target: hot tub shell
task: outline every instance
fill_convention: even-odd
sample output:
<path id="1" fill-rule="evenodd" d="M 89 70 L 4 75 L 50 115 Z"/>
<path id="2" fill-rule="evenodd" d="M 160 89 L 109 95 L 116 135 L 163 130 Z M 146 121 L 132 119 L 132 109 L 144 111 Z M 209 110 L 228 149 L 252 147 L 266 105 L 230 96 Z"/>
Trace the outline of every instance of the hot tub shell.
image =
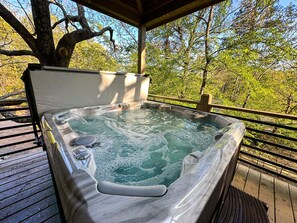
<path id="1" fill-rule="evenodd" d="M 148 91 L 150 81 L 148 77 L 137 74 L 124 74 L 116 72 L 89 71 L 52 67 L 43 67 L 39 65 L 29 65 L 22 78 L 25 83 L 26 91 L 33 122 L 40 127 L 48 154 L 51 167 L 67 222 L 187 222 L 210 222 L 224 199 L 233 176 L 238 156 L 240 144 L 244 133 L 244 124 L 237 120 L 195 110 L 147 101 Z M 121 110 L 140 106 L 141 105 L 167 112 L 175 112 L 190 118 L 207 118 L 223 128 L 215 138 L 216 142 L 201 154 L 192 153 L 184 158 L 182 175 L 168 187 L 165 195 L 158 197 L 124 196 L 120 195 L 104 194 L 98 191 L 97 182 L 92 176 L 95 170 L 95 165 L 92 158 L 92 153 L 87 160 L 77 160 L 72 152 L 75 147 L 69 142 L 78 136 L 69 126 L 67 122 L 56 123 L 57 114 L 69 111 L 82 115 L 87 114 L 95 114 L 98 109 L 108 108 Z"/>
<path id="2" fill-rule="evenodd" d="M 119 110 L 141 106 L 177 113 L 192 119 L 203 118 L 208 119 L 222 128 L 215 138 L 216 142 L 200 155 L 193 153 L 184 158 L 182 175 L 169 186 L 166 194 L 160 197 L 125 196 L 100 193 L 97 186 L 98 182 L 92 177 L 93 169 L 92 156 L 83 162 L 76 160 L 72 152 L 74 148 L 70 143 L 77 135 L 70 127 L 67 122 L 56 124 L 55 115 L 61 113 L 61 110 L 45 113 L 41 120 L 41 127 L 50 162 L 58 189 L 67 222 L 197 222 L 210 222 L 214 217 L 226 194 L 234 173 L 239 151 L 240 144 L 244 133 L 244 127 L 243 123 L 233 119 L 181 107 L 146 101 L 125 104 L 121 107 L 117 104 L 104 106 L 89 107 L 67 110 L 80 115 L 94 114 L 101 109 L 115 109 Z"/>

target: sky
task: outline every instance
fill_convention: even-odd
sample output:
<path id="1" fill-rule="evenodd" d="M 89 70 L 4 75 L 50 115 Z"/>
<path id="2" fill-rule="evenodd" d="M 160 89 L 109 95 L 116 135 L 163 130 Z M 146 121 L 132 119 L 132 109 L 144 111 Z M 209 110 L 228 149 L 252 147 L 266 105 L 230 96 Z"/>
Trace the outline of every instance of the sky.
<path id="1" fill-rule="evenodd" d="M 282 6 L 285 6 L 289 5 L 290 1 L 291 2 L 297 3 L 297 1 L 295 0 L 296 1 L 292 0 L 281 0 L 279 1 Z"/>

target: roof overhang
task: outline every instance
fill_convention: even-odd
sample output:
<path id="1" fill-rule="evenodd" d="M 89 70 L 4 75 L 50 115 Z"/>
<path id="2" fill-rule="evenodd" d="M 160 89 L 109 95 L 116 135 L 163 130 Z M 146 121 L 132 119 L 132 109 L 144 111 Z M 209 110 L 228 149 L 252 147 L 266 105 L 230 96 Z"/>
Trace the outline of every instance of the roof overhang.
<path id="1" fill-rule="evenodd" d="M 138 27 L 145 26 L 147 31 L 164 24 L 194 12 L 223 1 L 224 0 L 73 0 L 79 3 L 95 10 L 127 23 L 133 26 Z"/>

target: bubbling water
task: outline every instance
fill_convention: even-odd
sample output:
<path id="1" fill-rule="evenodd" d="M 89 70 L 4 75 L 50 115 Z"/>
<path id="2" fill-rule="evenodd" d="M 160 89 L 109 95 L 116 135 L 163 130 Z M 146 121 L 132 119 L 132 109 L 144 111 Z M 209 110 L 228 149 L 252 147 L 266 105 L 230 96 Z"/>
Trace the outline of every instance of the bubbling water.
<path id="1" fill-rule="evenodd" d="M 139 109 L 116 112 L 109 112 L 96 116 L 90 116 L 84 117 L 84 120 L 76 119 L 69 121 L 70 126 L 79 134 L 83 135 L 88 134 L 96 135 L 100 142 L 100 146 L 93 149 L 97 169 L 94 177 L 99 181 L 103 180 L 122 184 L 143 186 L 164 184 L 168 186 L 176 180 L 180 176 L 182 163 L 184 157 L 189 154 L 196 151 L 203 151 L 209 147 L 213 142 L 214 136 L 219 128 L 207 121 L 195 121 L 172 114 L 173 113 L 162 112 L 152 109 L 143 109 Z"/>

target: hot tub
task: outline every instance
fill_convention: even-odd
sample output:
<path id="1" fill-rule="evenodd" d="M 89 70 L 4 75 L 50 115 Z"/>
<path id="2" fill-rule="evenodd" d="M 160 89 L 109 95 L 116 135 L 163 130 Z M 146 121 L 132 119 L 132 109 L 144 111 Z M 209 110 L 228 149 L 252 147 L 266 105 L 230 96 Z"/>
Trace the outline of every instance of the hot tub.
<path id="1" fill-rule="evenodd" d="M 53 111 L 45 113 L 41 119 L 41 126 L 51 165 L 59 192 L 65 216 L 68 222 L 210 222 L 223 200 L 233 176 L 238 156 L 240 143 L 243 137 L 244 131 L 244 124 L 236 120 L 212 114 L 170 105 L 147 101 Z M 159 123 L 158 127 L 153 127 L 153 123 Z M 155 112 L 157 117 L 150 118 Z M 209 134 L 204 133 L 209 130 Z"/>

